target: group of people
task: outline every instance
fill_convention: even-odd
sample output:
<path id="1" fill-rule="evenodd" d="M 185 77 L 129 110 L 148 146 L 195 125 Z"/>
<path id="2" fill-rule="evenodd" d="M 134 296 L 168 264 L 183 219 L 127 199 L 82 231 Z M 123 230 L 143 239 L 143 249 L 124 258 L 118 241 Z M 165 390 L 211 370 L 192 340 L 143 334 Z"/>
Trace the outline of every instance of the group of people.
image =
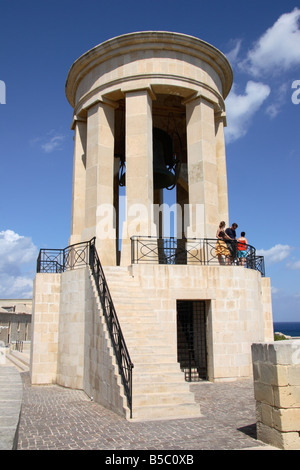
<path id="1" fill-rule="evenodd" d="M 238 264 L 244 266 L 246 258 L 248 241 L 245 237 L 245 232 L 241 232 L 241 235 L 237 240 L 236 235 L 236 230 L 239 226 L 235 223 L 233 223 L 230 228 L 225 229 L 226 225 L 224 221 L 221 221 L 218 228 L 216 235 L 217 239 L 216 250 L 216 254 L 218 258 L 220 265 L 224 264 L 223 261 L 223 256 L 225 257 L 225 261 L 227 265 L 232 264 L 234 260 L 238 260 Z"/>

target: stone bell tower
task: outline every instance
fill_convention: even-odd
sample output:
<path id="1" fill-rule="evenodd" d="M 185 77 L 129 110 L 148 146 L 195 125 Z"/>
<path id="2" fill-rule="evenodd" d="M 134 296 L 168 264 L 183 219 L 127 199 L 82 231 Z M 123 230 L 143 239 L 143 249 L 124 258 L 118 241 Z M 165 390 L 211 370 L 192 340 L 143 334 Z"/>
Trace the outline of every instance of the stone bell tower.
<path id="1" fill-rule="evenodd" d="M 257 256 L 255 248 L 247 244 L 242 258 L 237 255 L 237 246 L 232 250 L 223 242 L 221 255 L 215 233 L 221 220 L 229 224 L 224 129 L 226 122 L 224 101 L 232 86 L 232 70 L 225 56 L 213 46 L 197 38 L 178 33 L 149 31 L 128 34 L 108 40 L 82 55 L 71 67 L 66 81 L 66 95 L 73 109 L 74 155 L 72 222 L 69 246 L 59 250 L 40 250 L 34 287 L 31 377 L 33 383 L 57 383 L 64 386 L 83 389 L 98 402 L 126 417 L 142 419 L 199 415 L 200 411 L 187 382 L 206 380 L 212 381 L 233 380 L 252 375 L 251 343 L 272 339 L 273 332 L 270 282 L 264 275 L 263 257 Z M 172 216 L 175 221 L 173 233 L 165 236 L 164 220 Z M 175 211 L 167 211 L 171 201 Z"/>
<path id="2" fill-rule="evenodd" d="M 176 202 L 181 211 L 176 237 L 214 238 L 220 220 L 228 221 L 227 185 L 224 136 L 224 126 L 226 122 L 224 101 L 232 85 L 232 70 L 225 56 L 214 47 L 198 39 L 182 34 L 163 32 L 141 32 L 121 36 L 104 42 L 79 58 L 70 69 L 66 85 L 66 95 L 74 110 L 73 127 L 75 134 L 72 229 L 70 243 L 86 240 L 96 235 L 98 251 L 104 265 L 114 265 L 118 263 L 119 239 L 122 238 L 120 264 L 125 266 L 130 264 L 130 237 L 138 233 L 143 236 L 159 236 L 159 228 L 155 215 L 154 204 L 160 205 L 164 202 L 162 194 L 164 188 L 176 186 Z M 126 197 L 125 221 L 122 227 L 119 223 L 119 184 L 125 185 Z"/>

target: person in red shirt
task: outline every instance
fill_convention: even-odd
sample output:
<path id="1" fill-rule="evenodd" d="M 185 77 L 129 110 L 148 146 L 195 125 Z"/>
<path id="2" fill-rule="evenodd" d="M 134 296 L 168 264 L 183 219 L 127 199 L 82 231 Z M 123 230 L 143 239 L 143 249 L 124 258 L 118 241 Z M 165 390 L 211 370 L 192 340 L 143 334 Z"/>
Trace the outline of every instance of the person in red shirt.
<path id="1" fill-rule="evenodd" d="M 237 250 L 239 262 L 243 267 L 245 264 L 245 257 L 246 259 L 248 241 L 245 237 L 245 232 L 241 232 L 241 237 L 237 239 Z"/>

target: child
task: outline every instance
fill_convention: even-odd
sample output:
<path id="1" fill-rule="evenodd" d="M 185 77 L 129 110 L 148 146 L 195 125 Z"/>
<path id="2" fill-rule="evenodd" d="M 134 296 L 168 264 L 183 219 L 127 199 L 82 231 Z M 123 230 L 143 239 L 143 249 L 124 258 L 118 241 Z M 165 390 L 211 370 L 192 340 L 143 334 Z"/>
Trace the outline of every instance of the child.
<path id="1" fill-rule="evenodd" d="M 245 264 L 245 257 L 246 259 L 248 241 L 245 237 L 245 232 L 241 232 L 241 236 L 242 237 L 238 238 L 237 243 L 238 257 L 240 261 L 240 263 L 243 267 Z"/>

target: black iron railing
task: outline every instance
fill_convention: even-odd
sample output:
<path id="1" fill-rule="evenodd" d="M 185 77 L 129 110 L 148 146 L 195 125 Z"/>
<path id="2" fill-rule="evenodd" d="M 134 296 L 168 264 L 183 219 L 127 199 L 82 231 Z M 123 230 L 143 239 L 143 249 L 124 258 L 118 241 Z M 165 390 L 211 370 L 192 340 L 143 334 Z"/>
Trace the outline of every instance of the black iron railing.
<path id="1" fill-rule="evenodd" d="M 132 371 L 133 367 L 117 316 L 104 273 L 95 245 L 95 238 L 89 241 L 71 245 L 63 249 L 41 249 L 37 261 L 37 273 L 61 273 L 65 271 L 87 266 L 89 266 L 95 281 L 99 297 L 117 361 L 118 366 L 127 399 L 128 406 L 130 410 L 130 417 L 132 417 Z"/>
<path id="2" fill-rule="evenodd" d="M 132 417 L 132 370 L 134 366 L 131 360 L 122 332 L 115 309 L 104 274 L 95 245 L 95 237 L 89 242 L 90 254 L 90 260 L 89 264 L 91 268 L 96 284 L 97 289 L 106 321 L 110 334 L 119 369 L 126 395 L 131 419 Z"/>
<path id="3" fill-rule="evenodd" d="M 83 267 L 89 264 L 89 252 L 90 254 L 89 246 L 90 242 L 84 242 L 80 243 L 74 244 L 62 249 L 41 249 L 38 256 L 37 263 L 37 272 L 48 273 L 60 273 L 72 269 Z"/>
<path id="4" fill-rule="evenodd" d="M 140 263 L 157 264 L 166 264 L 177 265 L 181 264 L 198 265 L 238 265 L 259 271 L 265 277 L 264 257 L 256 254 L 256 249 L 249 244 L 244 247 L 243 257 L 238 247 L 237 241 L 227 241 L 222 244 L 216 239 L 179 239 L 171 237 L 167 238 L 160 238 L 135 236 L 131 238 L 131 256 L 132 264 Z"/>

